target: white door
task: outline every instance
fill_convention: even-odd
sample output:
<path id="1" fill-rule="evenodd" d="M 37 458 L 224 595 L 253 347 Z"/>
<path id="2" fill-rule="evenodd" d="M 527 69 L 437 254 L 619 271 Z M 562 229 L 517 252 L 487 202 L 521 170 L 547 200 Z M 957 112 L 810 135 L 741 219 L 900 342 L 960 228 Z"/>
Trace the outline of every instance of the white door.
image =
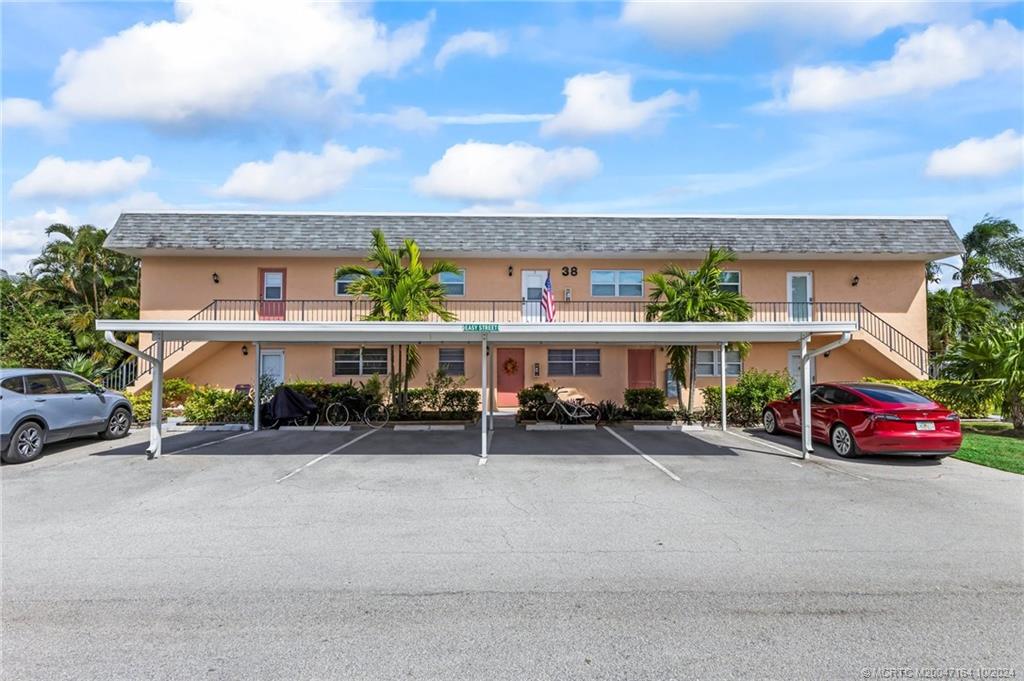
<path id="1" fill-rule="evenodd" d="M 790 377 L 791 389 L 796 391 L 800 386 L 800 350 L 788 351 L 788 373 Z M 810 360 L 811 383 L 816 382 L 816 372 L 815 357 Z"/>
<path id="2" fill-rule="evenodd" d="M 261 376 L 269 376 L 273 378 L 275 386 L 282 384 L 285 381 L 284 350 L 278 349 L 276 350 L 261 350 L 260 361 L 260 370 Z"/>
<path id="3" fill-rule="evenodd" d="M 787 272 L 787 300 L 790 318 L 796 321 L 810 321 L 812 317 L 813 289 L 813 278 L 811 272 Z"/>
<path id="4" fill-rule="evenodd" d="M 541 304 L 542 296 L 548 273 L 548 271 L 522 270 L 522 294 L 523 320 L 527 322 L 543 322 L 545 318 Z"/>

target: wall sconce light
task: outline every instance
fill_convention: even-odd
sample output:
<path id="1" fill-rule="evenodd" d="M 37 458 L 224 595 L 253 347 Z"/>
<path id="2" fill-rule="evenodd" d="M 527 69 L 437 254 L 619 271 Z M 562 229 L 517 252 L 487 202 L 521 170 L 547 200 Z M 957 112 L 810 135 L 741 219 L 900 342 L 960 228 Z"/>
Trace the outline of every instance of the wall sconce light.
<path id="1" fill-rule="evenodd" d="M 214 272 L 212 275 L 212 280 L 214 284 L 219 284 L 220 280 L 218 273 Z"/>
<path id="2" fill-rule="evenodd" d="M 248 356 L 249 352 L 247 345 L 242 344 L 241 350 L 243 355 L 244 356 Z"/>
<path id="3" fill-rule="evenodd" d="M 860 281 L 859 276 L 855 275 L 852 279 L 851 282 L 851 286 L 855 287 L 858 286 L 859 282 Z"/>
<path id="4" fill-rule="evenodd" d="M 532 374 L 534 378 L 536 378 L 540 376 L 540 364 L 538 363 L 534 363 L 533 366 L 533 370 Z"/>
<path id="5" fill-rule="evenodd" d="M 512 277 L 514 273 L 514 269 L 513 265 L 510 264 L 507 269 L 508 277 Z"/>
<path id="6" fill-rule="evenodd" d="M 826 351 L 828 352 L 823 353 L 823 357 L 826 358 L 827 358 L 831 355 L 831 351 Z"/>

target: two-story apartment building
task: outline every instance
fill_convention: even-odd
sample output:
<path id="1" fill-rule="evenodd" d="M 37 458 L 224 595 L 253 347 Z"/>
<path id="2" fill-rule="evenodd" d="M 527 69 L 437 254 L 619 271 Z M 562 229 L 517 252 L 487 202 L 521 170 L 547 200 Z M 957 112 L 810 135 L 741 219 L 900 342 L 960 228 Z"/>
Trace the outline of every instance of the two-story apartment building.
<path id="1" fill-rule="evenodd" d="M 858 379 L 862 377 L 923 378 L 928 371 L 925 263 L 961 252 L 962 246 L 945 218 L 724 216 L 679 216 L 195 213 L 126 213 L 120 217 L 107 240 L 107 248 L 141 258 L 140 319 L 314 323 L 360 321 L 370 305 L 349 295 L 347 280 L 334 278 L 338 265 L 363 262 L 374 228 L 381 228 L 393 245 L 415 238 L 426 257 L 454 261 L 461 273 L 443 276 L 449 308 L 461 322 L 480 324 L 531 323 L 547 329 L 573 323 L 606 323 L 618 330 L 644 324 L 649 290 L 646 277 L 671 262 L 693 270 L 711 246 L 732 248 L 739 260 L 723 275 L 722 285 L 735 289 L 754 305 L 753 322 L 848 321 L 857 325 L 851 343 L 817 359 L 811 369 L 815 380 Z M 657 386 L 673 392 L 662 345 L 627 344 L 609 338 L 579 344 L 541 335 L 521 344 L 496 339 L 491 349 L 492 405 L 514 407 L 516 391 L 537 381 L 575 387 L 593 400 L 621 400 L 624 388 Z M 276 342 L 259 344 L 261 371 L 280 380 L 356 381 L 388 371 L 390 345 L 362 338 L 359 342 Z M 248 341 L 165 341 L 164 374 L 197 383 L 231 387 L 256 381 L 255 344 Z M 422 365 L 414 385 L 439 366 L 479 386 L 481 359 L 478 343 L 419 341 Z M 755 342 L 746 358 L 728 352 L 724 369 L 729 378 L 749 368 L 797 372 L 800 346 L 793 342 Z M 719 381 L 723 368 L 715 344 L 698 350 L 698 387 Z M 146 366 L 128 367 L 113 378 L 141 389 L 150 383 Z M 540 301 L 549 277 L 555 302 L 554 319 L 549 322 Z M 152 342 L 144 333 L 140 348 Z"/>

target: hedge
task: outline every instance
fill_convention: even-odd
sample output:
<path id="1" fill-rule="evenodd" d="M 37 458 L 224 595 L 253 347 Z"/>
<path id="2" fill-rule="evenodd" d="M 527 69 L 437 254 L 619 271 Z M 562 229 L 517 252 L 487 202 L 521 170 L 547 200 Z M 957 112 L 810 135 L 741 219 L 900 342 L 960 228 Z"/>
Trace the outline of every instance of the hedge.
<path id="1" fill-rule="evenodd" d="M 1000 412 L 999 406 L 991 400 L 973 400 L 955 396 L 947 387 L 956 382 L 940 379 L 918 380 L 884 379 L 876 378 L 865 378 L 864 382 L 888 384 L 909 389 L 942 404 L 962 416 L 968 418 L 983 418 Z"/>
<path id="2" fill-rule="evenodd" d="M 184 403 L 184 414 L 187 421 L 194 423 L 240 423 L 248 421 L 252 412 L 252 402 L 248 394 L 231 390 L 226 390 L 204 386 L 196 388 Z"/>
<path id="3" fill-rule="evenodd" d="M 759 422 L 765 405 L 772 401 L 784 398 L 792 391 L 788 374 L 784 372 L 771 372 L 755 370 L 750 370 L 742 373 L 735 384 L 727 387 L 726 398 L 727 420 L 736 425 L 750 425 Z M 720 418 L 721 391 L 719 386 L 708 386 L 701 390 L 704 401 L 704 422 L 712 422 Z"/>

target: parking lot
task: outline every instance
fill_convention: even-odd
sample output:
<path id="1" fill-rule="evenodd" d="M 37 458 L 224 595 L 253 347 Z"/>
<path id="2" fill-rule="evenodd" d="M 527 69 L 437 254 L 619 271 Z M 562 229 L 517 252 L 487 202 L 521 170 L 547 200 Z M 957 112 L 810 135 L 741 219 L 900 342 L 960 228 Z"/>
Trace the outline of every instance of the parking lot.
<path id="1" fill-rule="evenodd" d="M 478 431 L 327 431 L 197 432 L 168 435 L 161 460 L 146 460 L 144 431 L 118 442 L 79 441 L 57 445 L 36 463 L 3 467 L 3 669 L 8 678 L 589 678 L 780 677 L 863 678 L 863 670 L 897 667 L 1014 667 L 1021 674 L 1024 643 L 1021 614 L 1024 487 L 1020 477 L 955 460 L 839 459 L 820 444 L 811 460 L 799 460 L 796 440 L 751 433 L 636 431 L 625 428 L 545 432 L 495 429 L 488 462 L 480 465 Z"/>

